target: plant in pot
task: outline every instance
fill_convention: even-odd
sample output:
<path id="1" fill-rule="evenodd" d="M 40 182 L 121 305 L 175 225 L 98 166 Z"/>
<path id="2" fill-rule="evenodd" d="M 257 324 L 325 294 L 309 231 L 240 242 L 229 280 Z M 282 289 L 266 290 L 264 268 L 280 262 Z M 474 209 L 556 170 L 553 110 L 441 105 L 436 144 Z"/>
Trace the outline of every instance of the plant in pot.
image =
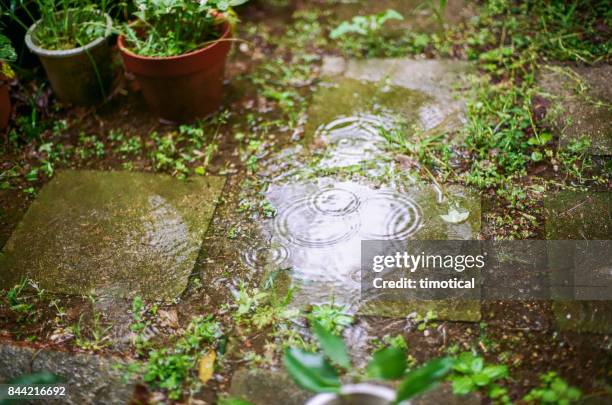
<path id="1" fill-rule="evenodd" d="M 152 111 L 162 119 L 174 122 L 187 122 L 209 115 L 218 109 L 222 100 L 222 88 L 225 64 L 231 45 L 232 26 L 238 21 L 232 7 L 245 3 L 248 0 L 135 0 L 137 10 L 134 14 L 136 20 L 121 28 L 118 43 L 126 70 L 135 76 L 142 90 L 145 100 Z"/>
<path id="2" fill-rule="evenodd" d="M 429 389 L 444 378 L 453 368 L 454 361 L 450 358 L 441 358 L 433 360 L 418 368 L 407 372 L 407 356 L 404 350 L 393 347 L 383 348 L 374 354 L 366 369 L 367 377 L 376 380 L 399 381 L 396 390 L 377 384 L 365 383 L 341 384 L 337 368 L 345 370 L 356 379 L 360 376 L 354 372 L 345 344 L 341 338 L 332 333 L 315 321 L 312 326 L 322 351 L 321 353 L 314 353 L 295 348 L 285 349 L 284 361 L 287 371 L 300 387 L 319 394 L 309 400 L 306 405 L 374 405 L 407 404 L 410 398 Z"/>
<path id="3" fill-rule="evenodd" d="M 14 77 L 14 73 L 8 62 L 13 62 L 16 58 L 16 54 L 9 39 L 0 33 L 0 130 L 6 128 L 10 118 L 12 107 L 9 90 L 10 85 L 9 83 Z"/>
<path id="4" fill-rule="evenodd" d="M 80 0 L 32 0 L 41 18 L 27 29 L 25 41 L 30 51 L 38 56 L 45 70 L 54 92 L 61 101 L 77 105 L 90 105 L 101 101 L 108 95 L 112 79 L 111 55 L 108 43 L 108 38 L 112 32 L 112 20 L 105 12 L 107 6 L 106 1 Z M 25 25 L 14 12 L 11 16 L 25 28 Z M 21 7 L 29 13 L 29 7 Z M 31 20 L 35 20 L 34 16 L 30 15 Z"/>

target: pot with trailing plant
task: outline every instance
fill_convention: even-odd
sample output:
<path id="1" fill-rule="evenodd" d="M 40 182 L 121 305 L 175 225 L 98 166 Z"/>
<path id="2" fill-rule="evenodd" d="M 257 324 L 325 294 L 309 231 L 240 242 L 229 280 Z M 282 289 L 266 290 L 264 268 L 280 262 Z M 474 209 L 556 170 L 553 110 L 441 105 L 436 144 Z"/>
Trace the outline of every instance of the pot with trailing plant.
<path id="1" fill-rule="evenodd" d="M 8 124 L 12 109 L 9 90 L 10 84 L 9 82 L 14 78 L 14 73 L 9 64 L 16 59 L 16 54 L 14 49 L 11 44 L 10 40 L 4 35 L 0 34 L 0 130 L 4 129 Z"/>
<path id="2" fill-rule="evenodd" d="M 450 358 L 435 359 L 416 369 L 407 372 L 407 355 L 403 349 L 387 347 L 375 352 L 364 373 L 354 370 L 345 345 L 341 338 L 335 335 L 317 322 L 313 322 L 312 328 L 322 352 L 314 353 L 295 348 L 286 349 L 284 355 L 284 364 L 289 374 L 299 386 L 316 394 L 305 405 L 387 405 L 396 404 L 407 405 L 410 398 L 429 389 L 443 379 L 453 368 L 454 360 Z M 345 379 L 358 380 L 395 381 L 396 390 L 379 383 L 362 382 L 346 384 L 341 383 L 338 370 L 345 371 Z"/>
<path id="3" fill-rule="evenodd" d="M 222 100 L 224 71 L 227 57 L 231 47 L 232 27 L 238 21 L 231 7 L 245 3 L 248 0 L 177 0 L 170 2 L 165 2 L 146 0 L 136 0 L 137 9 L 134 21 L 120 29 L 118 44 L 126 70 L 136 77 L 149 108 L 160 118 L 174 122 L 187 122 L 210 115 L 218 109 Z"/>
<path id="4" fill-rule="evenodd" d="M 106 1 L 80 0 L 34 0 L 33 2 L 40 13 L 40 19 L 27 29 L 25 41 L 30 51 L 39 57 L 54 92 L 61 101 L 77 105 L 90 105 L 102 101 L 108 95 L 112 80 L 111 56 L 108 39 L 112 31 L 112 20 L 104 11 L 106 7 Z M 13 18 L 25 26 L 14 13 Z"/>

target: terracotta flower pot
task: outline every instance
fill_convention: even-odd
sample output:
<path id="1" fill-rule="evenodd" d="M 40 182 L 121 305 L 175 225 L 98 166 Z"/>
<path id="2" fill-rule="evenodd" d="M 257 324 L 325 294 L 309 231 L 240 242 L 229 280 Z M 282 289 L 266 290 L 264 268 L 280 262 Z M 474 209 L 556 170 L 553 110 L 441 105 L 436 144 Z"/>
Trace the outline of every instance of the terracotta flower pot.
<path id="1" fill-rule="evenodd" d="M 0 75 L 0 130 L 5 129 L 8 124 L 12 109 L 12 106 L 9 93 L 9 84 L 1 82 L 2 78 Z"/>
<path id="2" fill-rule="evenodd" d="M 230 39 L 231 35 L 230 25 L 226 22 L 222 27 L 223 32 L 220 39 L 201 49 L 181 55 L 169 57 L 150 57 L 138 55 L 128 48 L 124 36 L 118 37 L 118 44 L 126 70 L 134 74 L 139 83 L 148 106 L 156 115 L 166 120 L 177 122 L 188 122 L 198 118 L 208 116 L 219 108 L 223 95 L 223 80 L 226 61 L 231 45 Z"/>
<path id="3" fill-rule="evenodd" d="M 105 35 L 81 47 L 65 50 L 47 50 L 38 46 L 35 39 L 36 31 L 41 21 L 39 21 L 32 25 L 26 33 L 25 41 L 29 49 L 40 58 L 54 92 L 61 101 L 77 105 L 90 105 L 100 102 L 108 95 L 108 91 L 112 83 L 111 54 L 107 39 L 111 35 L 112 19 L 105 13 L 106 26 Z"/>

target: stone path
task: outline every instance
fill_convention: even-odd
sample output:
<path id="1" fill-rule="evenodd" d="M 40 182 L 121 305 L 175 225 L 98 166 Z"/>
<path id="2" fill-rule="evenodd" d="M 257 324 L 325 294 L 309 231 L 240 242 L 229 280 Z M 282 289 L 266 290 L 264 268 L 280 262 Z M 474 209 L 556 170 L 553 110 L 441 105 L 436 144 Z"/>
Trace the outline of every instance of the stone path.
<path id="1" fill-rule="evenodd" d="M 7 381 L 20 375 L 44 371 L 52 372 L 62 378 L 67 387 L 67 395 L 65 399 L 52 400 L 45 403 L 57 403 L 81 405 L 86 404 L 125 404 L 130 400 L 134 387 L 133 383 L 123 381 L 121 372 L 116 368 L 123 363 L 121 359 L 115 358 L 103 358 L 98 356 L 82 354 L 69 354 L 62 352 L 7 345 L 0 345 L 0 381 Z"/>
<path id="2" fill-rule="evenodd" d="M 299 289 L 293 294 L 298 305 L 333 301 L 361 313 L 391 316 L 405 316 L 415 311 L 435 310 L 441 319 L 476 321 L 480 318 L 480 305 L 477 301 L 455 302 L 396 302 L 391 305 L 364 305 L 360 298 L 361 240 L 442 239 L 475 239 L 480 229 L 480 199 L 478 194 L 461 187 L 448 187 L 443 190 L 435 184 L 422 184 L 404 174 L 409 171 L 402 167 L 386 149 L 387 141 L 381 136 L 381 129 L 392 130 L 401 122 L 408 131 L 433 131 L 451 128 L 462 122 L 464 104 L 453 88 L 470 70 L 464 62 L 393 59 L 360 61 L 326 57 L 323 64 L 324 81 L 314 95 L 305 128 L 306 142 L 313 146 L 305 153 L 299 148 L 282 152 L 267 174 L 271 181 L 266 197 L 278 211 L 276 217 L 264 226 L 269 239 L 269 257 L 277 268 L 290 268 L 292 277 Z M 348 167 L 362 167 L 366 178 L 382 178 L 380 185 L 356 176 L 346 181 L 333 176 L 316 174 L 313 179 L 303 180 L 305 172 L 340 172 Z M 449 211 L 450 206 L 469 213 L 468 220 L 458 224 L 444 222 L 441 216 Z M 302 160 L 318 162 L 292 168 L 280 162 L 295 162 Z M 313 160 L 312 153 L 318 154 L 322 158 Z"/>
<path id="3" fill-rule="evenodd" d="M 550 65 L 543 67 L 540 75 L 539 84 L 543 91 L 547 93 L 553 104 L 548 107 L 548 118 L 560 134 L 561 145 L 566 146 L 572 141 L 585 137 L 591 141 L 590 152 L 595 155 L 612 155 L 612 85 L 612 66 L 606 65 L 591 67 L 567 67 Z"/>
<path id="4" fill-rule="evenodd" d="M 546 218 L 546 235 L 548 240 L 606 240 L 610 238 L 610 224 L 612 224 L 612 192 L 561 192 L 550 196 L 545 202 Z M 599 333 L 612 333 L 612 301 L 586 301 L 574 299 L 570 301 L 554 301 L 553 310 L 557 327 L 564 330 Z M 612 270 L 608 267 L 601 269 L 600 281 L 598 279 L 596 285 L 612 285 Z M 581 277 L 575 282 L 578 286 L 588 283 L 588 278 Z M 573 293 L 580 293 L 577 287 Z"/>
<path id="5" fill-rule="evenodd" d="M 13 285 L 25 276 L 36 280 L 42 288 L 58 293 L 103 295 L 117 297 L 131 297 L 137 295 L 156 300 L 171 300 L 180 295 L 185 288 L 200 249 L 202 241 L 225 181 L 223 177 L 195 177 L 187 181 L 181 181 L 168 176 L 123 172 L 65 171 L 58 173 L 42 190 L 5 246 L 0 262 L 0 279 L 4 285 Z"/>

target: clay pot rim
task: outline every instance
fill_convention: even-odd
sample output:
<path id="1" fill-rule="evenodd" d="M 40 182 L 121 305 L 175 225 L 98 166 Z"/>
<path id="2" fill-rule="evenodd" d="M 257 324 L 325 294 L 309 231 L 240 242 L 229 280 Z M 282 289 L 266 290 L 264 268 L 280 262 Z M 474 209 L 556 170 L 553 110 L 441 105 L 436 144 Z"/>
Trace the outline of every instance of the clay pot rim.
<path id="1" fill-rule="evenodd" d="M 208 45 L 206 47 L 194 50 L 183 54 L 171 56 L 146 56 L 135 53 L 126 46 L 125 41 L 125 35 L 119 35 L 117 42 L 119 50 L 127 56 L 143 61 L 180 61 L 201 53 L 208 51 L 217 46 L 230 36 L 231 32 L 231 26 L 226 20 L 223 24 L 224 30 L 222 35 L 217 39 L 213 41 Z"/>
<path id="2" fill-rule="evenodd" d="M 97 38 L 85 45 L 75 48 L 64 50 L 53 50 L 42 48 L 35 44 L 32 35 L 42 21 L 41 19 L 32 24 L 26 33 L 25 40 L 26 44 L 30 51 L 40 56 L 52 58 L 64 58 L 87 52 L 101 44 L 111 35 L 113 22 L 111 17 L 108 14 L 99 12 L 104 15 L 106 22 L 106 30 L 103 36 Z"/>

